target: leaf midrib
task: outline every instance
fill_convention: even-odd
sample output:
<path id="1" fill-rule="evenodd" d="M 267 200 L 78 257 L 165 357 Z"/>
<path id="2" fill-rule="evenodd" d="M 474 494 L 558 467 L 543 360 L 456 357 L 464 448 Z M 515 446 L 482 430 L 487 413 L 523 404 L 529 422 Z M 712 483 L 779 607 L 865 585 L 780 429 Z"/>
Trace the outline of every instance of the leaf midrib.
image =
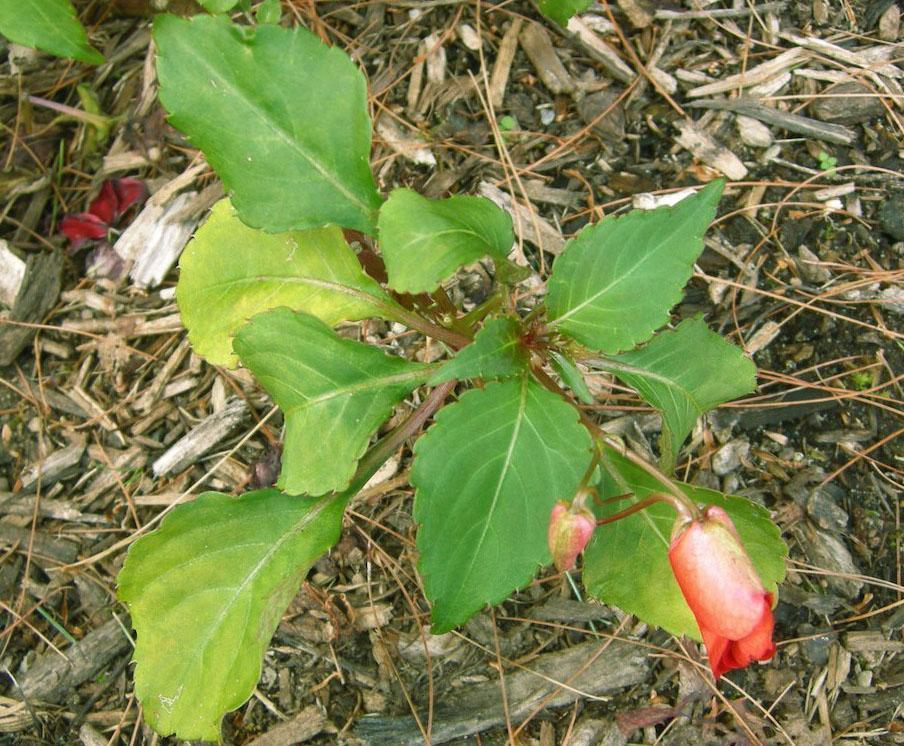
<path id="1" fill-rule="evenodd" d="M 591 362 L 595 366 L 616 374 L 623 373 L 631 375 L 635 375 L 653 380 L 679 392 L 683 394 L 697 411 L 699 416 L 705 409 L 691 392 L 675 380 L 653 371 L 635 366 L 615 360 L 596 359 Z"/>
<path id="2" fill-rule="evenodd" d="M 353 286 L 318 278 L 308 277 L 272 275 L 253 275 L 253 276 L 224 280 L 204 285 L 201 291 L 205 293 L 220 288 L 233 289 L 244 285 L 273 283 L 281 285 L 298 284 L 349 296 L 356 299 L 370 303 L 388 312 L 394 311 L 394 304 L 387 298 L 380 295 L 376 295 L 360 288 Z"/>
<path id="3" fill-rule="evenodd" d="M 208 644 L 243 591 L 265 568 L 274 555 L 281 549 L 286 542 L 295 537 L 316 519 L 326 508 L 332 500 L 339 499 L 339 495 L 331 495 L 322 499 L 307 511 L 303 515 L 294 525 L 281 536 L 253 567 L 239 585 L 235 587 L 235 591 L 223 605 L 221 612 L 209 626 L 207 634 L 194 648 L 194 655 L 186 655 L 185 662 L 181 668 L 183 672 L 191 666 L 196 664 L 198 659 L 202 657 Z"/>
<path id="4" fill-rule="evenodd" d="M 512 433 L 503 464 L 490 506 L 486 513 L 486 517 L 480 537 L 474 549 L 471 554 L 471 558 L 466 571 L 461 577 L 470 578 L 472 572 L 478 556 L 481 550 L 498 504 L 503 485 L 508 474 L 515 448 L 517 444 L 522 424 L 525 417 L 529 379 L 525 376 L 522 380 L 517 412 L 514 420 Z"/>
<path id="5" fill-rule="evenodd" d="M 371 389 L 381 389 L 396 383 L 406 383 L 413 380 L 426 379 L 437 366 L 389 375 L 374 377 L 352 384 L 345 385 L 314 396 L 308 396 L 294 387 L 290 389 L 305 401 L 295 404 L 280 405 L 284 410 L 287 416 L 346 395 L 350 397 L 357 393 L 365 392 Z M 294 358 L 289 358 L 293 363 L 300 364 L 308 370 L 317 370 Z"/>
<path id="6" fill-rule="evenodd" d="M 645 266 L 647 262 L 654 258 L 658 258 L 658 254 L 668 243 L 673 233 L 683 229 L 688 222 L 692 222 L 697 215 L 693 212 L 669 233 L 663 232 L 662 239 L 656 243 L 653 249 L 649 250 L 632 266 L 625 272 L 617 275 L 604 287 L 597 291 L 582 302 L 572 308 L 562 315 L 550 320 L 550 325 L 554 326 L 559 324 L 595 301 L 601 296 L 607 293 L 613 288 L 623 283 L 634 275 L 639 268 Z M 693 261 L 689 262 L 691 266 Z"/>

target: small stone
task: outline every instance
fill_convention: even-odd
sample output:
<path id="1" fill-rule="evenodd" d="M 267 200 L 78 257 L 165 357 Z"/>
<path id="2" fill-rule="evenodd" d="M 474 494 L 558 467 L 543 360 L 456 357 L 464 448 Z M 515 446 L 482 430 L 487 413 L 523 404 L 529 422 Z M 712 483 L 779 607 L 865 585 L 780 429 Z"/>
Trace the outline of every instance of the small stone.
<path id="1" fill-rule="evenodd" d="M 817 666 L 824 666 L 828 662 L 830 646 L 838 639 L 838 634 L 830 629 L 823 629 L 817 630 L 810 625 L 804 624 L 799 629 L 798 637 L 808 638 L 800 641 L 801 652 L 805 659 Z"/>
<path id="2" fill-rule="evenodd" d="M 479 35 L 473 27 L 466 23 L 462 23 L 458 28 L 459 36 L 463 44 L 469 49 L 473 51 L 478 51 L 481 47 L 481 40 Z"/>
<path id="3" fill-rule="evenodd" d="M 904 194 L 899 193 L 892 196 L 884 201 L 880 207 L 878 216 L 881 229 L 896 241 L 904 241 Z"/>
<path id="4" fill-rule="evenodd" d="M 768 148 L 773 142 L 773 137 L 770 129 L 760 121 L 750 117 L 739 115 L 736 120 L 740 138 L 743 143 L 751 147 Z"/>
<path id="5" fill-rule="evenodd" d="M 831 485 L 814 489 L 807 498 L 806 509 L 809 516 L 820 528 L 840 532 L 844 531 L 848 524 L 849 519 L 848 515 L 836 502 L 829 489 Z"/>
<path id="6" fill-rule="evenodd" d="M 855 564 L 849 550 L 835 534 L 807 526 L 800 534 L 806 558 L 814 565 L 828 571 L 827 575 L 814 576 L 814 580 L 824 583 L 829 589 L 849 599 L 858 596 L 864 583 L 856 577 L 860 575 L 860 570 Z"/>
<path id="7" fill-rule="evenodd" d="M 615 104 L 621 93 L 620 89 L 609 88 L 587 96 L 578 103 L 578 113 L 585 124 L 592 124 L 592 130 L 604 140 L 618 142 L 623 141 L 625 134 L 625 113 L 621 103 Z M 608 110 L 605 116 L 599 117 Z"/>
<path id="8" fill-rule="evenodd" d="M 895 42 L 899 39 L 901 18 L 901 10 L 896 3 L 892 3 L 880 18 L 878 25 L 879 36 L 880 40 L 887 42 Z"/>
<path id="9" fill-rule="evenodd" d="M 801 276 L 808 282 L 821 285 L 831 279 L 831 274 L 825 266 L 822 266 L 820 258 L 812 251 L 807 246 L 802 244 L 798 249 L 798 257 L 797 266 Z"/>
<path id="10" fill-rule="evenodd" d="M 819 120 L 830 123 L 845 124 L 857 124 L 868 120 L 885 112 L 882 102 L 868 86 L 854 81 L 831 86 L 825 90 L 826 96 L 815 100 L 811 106 L 813 114 Z"/>
<path id="11" fill-rule="evenodd" d="M 743 461 L 748 455 L 750 448 L 749 442 L 743 439 L 736 439 L 719 448 L 712 458 L 712 469 L 714 473 L 720 476 L 725 476 L 740 467 Z"/>

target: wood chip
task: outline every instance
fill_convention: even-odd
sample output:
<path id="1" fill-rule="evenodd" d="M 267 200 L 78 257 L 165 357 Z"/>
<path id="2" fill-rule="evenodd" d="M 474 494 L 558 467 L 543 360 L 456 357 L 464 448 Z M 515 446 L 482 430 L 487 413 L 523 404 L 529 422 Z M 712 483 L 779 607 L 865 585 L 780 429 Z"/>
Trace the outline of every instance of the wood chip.
<path id="1" fill-rule="evenodd" d="M 567 29 L 576 35 L 580 43 L 592 58 L 601 64 L 614 79 L 630 85 L 637 76 L 635 72 L 625 63 L 614 49 L 593 31 L 587 22 L 577 16 L 573 16 L 568 23 Z"/>
<path id="2" fill-rule="evenodd" d="M 317 705 L 310 705 L 299 712 L 289 720 L 278 725 L 251 741 L 246 743 L 246 746 L 289 746 L 307 741 L 324 732 L 335 733 L 336 729 Z"/>
<path id="3" fill-rule="evenodd" d="M 462 738 L 502 724 L 509 718 L 518 723 L 539 707 L 560 707 L 581 698 L 590 699 L 637 684 L 645 680 L 650 665 L 648 656 L 633 644 L 614 640 L 602 642 L 585 642 L 564 650 L 540 655 L 526 664 L 526 669 L 508 670 L 505 678 L 507 697 L 506 703 L 500 698 L 498 681 L 494 680 L 461 687 L 453 692 L 440 693 L 437 699 L 432 731 L 433 743 L 442 743 L 457 738 Z M 361 718 L 355 726 L 355 735 L 368 744 L 421 745 L 423 738 L 417 722 L 411 716 L 395 717 L 378 717 Z M 565 688 L 556 682 L 569 682 Z"/>
<path id="4" fill-rule="evenodd" d="M 49 651 L 40 656 L 17 681 L 27 701 L 34 703 L 38 701 L 54 703 L 59 702 L 83 682 L 94 677 L 112 661 L 130 648 L 130 642 L 124 630 L 129 624 L 128 619 L 113 618 L 64 650 L 66 658 L 53 651 Z"/>
<path id="5" fill-rule="evenodd" d="M 151 319 L 144 314 L 135 314 L 122 316 L 116 319 L 94 319 L 82 321 L 64 321 L 60 328 L 65 330 L 90 332 L 91 333 L 103 333 L 110 332 L 124 339 L 162 334 L 168 334 L 184 331 L 179 312 Z"/>
<path id="6" fill-rule="evenodd" d="M 159 477 L 172 472 L 178 472 L 196 462 L 229 435 L 247 416 L 247 406 L 244 400 L 236 397 L 229 400 L 225 408 L 210 415 L 181 438 L 168 450 L 153 463 L 152 470 L 155 476 Z"/>
<path id="7" fill-rule="evenodd" d="M 71 502 L 42 496 L 37 502 L 37 506 L 39 515 L 57 520 L 64 521 L 91 524 L 110 524 L 104 516 L 82 512 Z M 10 515 L 19 515 L 31 517 L 34 513 L 35 508 L 36 496 L 32 495 L 16 497 L 9 493 L 0 493 L 0 511 Z"/>
<path id="8" fill-rule="evenodd" d="M 777 75 L 802 62 L 807 58 L 806 50 L 796 47 L 779 54 L 766 62 L 737 74 L 731 75 L 721 80 L 691 89 L 687 94 L 690 97 L 706 96 L 740 89 L 760 84 L 773 78 Z"/>
<path id="9" fill-rule="evenodd" d="M 29 548 L 36 558 L 47 559 L 60 564 L 69 564 L 75 561 L 78 555 L 78 544 L 41 531 L 33 531 L 4 523 L 0 521 L 0 544 L 16 546 L 23 555 Z"/>
<path id="10" fill-rule="evenodd" d="M 780 10 L 787 5 L 787 0 L 779 0 L 755 5 L 733 8 L 717 8 L 706 10 L 676 10 L 660 8 L 654 12 L 654 19 L 659 20 L 674 20 L 678 21 L 700 19 L 735 18 L 758 14 L 773 10 Z"/>
<path id="11" fill-rule="evenodd" d="M 498 109 L 502 107 L 512 64 L 517 50 L 519 33 L 522 27 L 523 21 L 520 17 L 515 17 L 503 37 L 498 49 L 489 84 L 489 99 L 492 109 Z"/>
<path id="12" fill-rule="evenodd" d="M 879 37 L 882 41 L 891 42 L 897 42 L 900 34 L 901 16 L 901 10 L 896 3 L 892 3 L 882 15 L 878 25 Z"/>
<path id="13" fill-rule="evenodd" d="M 426 63 L 426 74 L 428 82 L 437 85 L 442 84 L 446 78 L 447 59 L 445 49 L 442 43 L 442 35 L 438 32 L 433 32 L 422 40 L 420 47 L 420 56 L 425 57 Z"/>
<path id="14" fill-rule="evenodd" d="M 26 275 L 26 263 L 10 250 L 8 243 L 4 240 L 0 240 L 0 302 L 12 308 L 21 288 Z"/>
<path id="15" fill-rule="evenodd" d="M 680 133 L 675 139 L 677 143 L 686 149 L 704 163 L 719 171 L 731 180 L 740 180 L 746 177 L 748 170 L 736 155 L 720 144 L 706 132 L 698 127 L 692 120 L 686 120 L 675 123 Z"/>
<path id="16" fill-rule="evenodd" d="M 35 329 L 27 325 L 42 322 L 46 313 L 52 308 L 58 298 L 61 286 L 63 259 L 59 252 L 30 254 L 26 260 L 25 275 L 8 317 L 9 321 L 22 322 L 26 325 L 0 324 L 0 366 L 8 365 L 15 360 L 34 335 Z"/>
<path id="17" fill-rule="evenodd" d="M 787 31 L 779 33 L 782 39 L 793 44 L 832 58 L 848 65 L 870 70 L 871 72 L 897 78 L 904 77 L 904 71 L 888 62 L 898 54 L 895 46 L 875 46 L 853 51 L 818 38 L 809 36 L 802 36 L 793 32 Z"/>
<path id="18" fill-rule="evenodd" d="M 844 637 L 845 647 L 849 652 L 886 652 L 899 653 L 904 652 L 904 641 L 887 639 L 880 630 L 861 630 L 847 633 Z"/>
<path id="19" fill-rule="evenodd" d="M 617 0 L 618 5 L 628 18 L 632 25 L 636 28 L 644 28 L 650 25 L 653 20 L 653 15 L 649 3 L 644 0 Z"/>
<path id="20" fill-rule="evenodd" d="M 166 386 L 190 350 L 191 346 L 188 339 L 184 337 L 174 351 L 169 355 L 158 373 L 134 403 L 134 409 L 139 412 L 148 413 L 161 396 Z"/>
<path id="21" fill-rule="evenodd" d="M 522 47 L 544 85 L 554 94 L 573 93 L 576 88 L 575 82 L 562 63 L 553 46 L 549 35 L 541 24 L 534 22 L 529 22 L 522 30 L 519 38 Z"/>
<path id="22" fill-rule="evenodd" d="M 560 254 L 564 247 L 565 240 L 560 231 L 529 208 L 488 182 L 481 182 L 478 187 L 479 194 L 491 200 L 501 208 L 507 211 L 513 218 L 514 229 L 521 240 L 529 242 L 541 249 L 555 255 Z"/>
<path id="23" fill-rule="evenodd" d="M 70 445 L 55 451 L 45 458 L 37 462 L 25 470 L 19 478 L 20 492 L 28 492 L 37 487 L 39 482 L 43 489 L 54 483 L 71 468 L 78 464 L 86 448 L 86 437 L 81 434 L 76 434 Z"/>
<path id="24" fill-rule="evenodd" d="M 436 167 L 436 158 L 424 140 L 411 134 L 403 133 L 396 123 L 388 116 L 384 114 L 378 120 L 375 129 L 386 145 L 399 155 L 418 165 L 424 165 L 432 167 Z"/>
<path id="25" fill-rule="evenodd" d="M 744 346 L 745 352 L 749 355 L 753 355 L 765 348 L 776 338 L 781 329 L 780 325 L 775 322 L 770 320 L 765 322 L 746 342 Z"/>
<path id="26" fill-rule="evenodd" d="M 742 115 L 736 116 L 736 123 L 741 141 L 748 146 L 762 148 L 769 147 L 773 142 L 773 137 L 769 128 L 757 119 Z"/>
<path id="27" fill-rule="evenodd" d="M 105 449 L 101 455 L 95 452 L 101 446 L 90 446 L 88 450 L 90 456 L 105 467 L 82 493 L 80 498 L 85 504 L 89 504 L 106 492 L 118 485 L 127 478 L 129 472 L 144 466 L 148 458 L 146 450 L 138 446 L 130 446 L 127 450 L 109 452 L 113 449 Z"/>
<path id="28" fill-rule="evenodd" d="M 785 112 L 763 105 L 746 98 L 738 98 L 729 100 L 710 99 L 688 102 L 689 107 L 732 111 L 738 114 L 742 114 L 795 133 L 837 144 L 850 145 L 855 141 L 856 134 L 848 128 L 840 125 L 825 123 L 811 118 Z"/>
<path id="29" fill-rule="evenodd" d="M 161 283 L 179 257 L 199 221 L 180 219 L 184 209 L 197 196 L 197 192 L 186 192 L 179 195 L 163 207 L 150 199 L 136 218 L 119 237 L 113 248 L 120 257 L 131 265 L 129 274 L 138 287 L 155 287 Z"/>
<path id="30" fill-rule="evenodd" d="M 461 23 L 457 29 L 459 37 L 466 48 L 472 51 L 479 51 L 481 47 L 481 40 L 476 30 L 469 24 L 465 23 Z"/>

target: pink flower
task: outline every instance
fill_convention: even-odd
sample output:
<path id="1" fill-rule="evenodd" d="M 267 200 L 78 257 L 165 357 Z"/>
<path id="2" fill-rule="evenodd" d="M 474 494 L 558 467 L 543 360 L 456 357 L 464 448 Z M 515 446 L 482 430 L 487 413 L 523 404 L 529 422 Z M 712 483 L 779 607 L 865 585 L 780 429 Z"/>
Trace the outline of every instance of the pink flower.
<path id="1" fill-rule="evenodd" d="M 556 503 L 551 512 L 548 530 L 548 544 L 556 567 L 560 572 L 572 569 L 578 556 L 588 544 L 596 526 L 596 519 L 592 512 L 584 506 L 584 499 L 579 495 L 571 504 L 561 500 Z"/>
<path id="2" fill-rule="evenodd" d="M 757 660 L 767 660 L 774 655 L 772 604 L 773 596 L 765 590 L 743 546 L 731 519 L 722 508 L 711 506 L 706 508 L 702 519 L 677 525 L 672 537 L 669 558 L 675 577 L 700 629 L 707 651 L 712 671 L 716 678 L 730 670 L 744 667 Z"/>
<path id="3" fill-rule="evenodd" d="M 143 181 L 132 178 L 105 180 L 98 195 L 91 203 L 87 212 L 64 216 L 59 227 L 60 231 L 69 239 L 71 251 L 76 251 L 89 240 L 105 240 L 110 230 L 114 228 L 129 208 L 146 197 L 147 191 Z"/>

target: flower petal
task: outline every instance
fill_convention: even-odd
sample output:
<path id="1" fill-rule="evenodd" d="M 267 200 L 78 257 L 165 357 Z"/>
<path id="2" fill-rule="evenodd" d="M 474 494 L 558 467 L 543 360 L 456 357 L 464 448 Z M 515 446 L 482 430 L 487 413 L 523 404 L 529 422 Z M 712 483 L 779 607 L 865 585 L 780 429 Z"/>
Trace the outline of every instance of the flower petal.
<path id="1" fill-rule="evenodd" d="M 116 195 L 117 201 L 115 215 L 115 220 L 118 221 L 127 211 L 131 206 L 145 199 L 147 195 L 147 188 L 144 182 L 140 180 L 132 178 L 121 178 L 113 181 L 112 184 Z"/>
<path id="2" fill-rule="evenodd" d="M 99 194 L 90 204 L 88 212 L 93 215 L 108 226 L 113 224 L 117 211 L 118 199 L 112 182 L 108 180 L 103 182 Z"/>
<path id="3" fill-rule="evenodd" d="M 87 240 L 98 240 L 106 237 L 109 227 L 98 217 L 90 213 L 80 213 L 78 214 L 64 216 L 59 225 L 59 231 L 69 239 L 72 250 L 80 248 Z"/>
<path id="4" fill-rule="evenodd" d="M 765 591 L 749 559 L 733 533 L 719 521 L 704 520 L 690 524 L 673 542 L 669 552 L 670 561 L 677 581 L 700 626 L 729 639 L 737 640 L 749 635 L 760 620 Z"/>

